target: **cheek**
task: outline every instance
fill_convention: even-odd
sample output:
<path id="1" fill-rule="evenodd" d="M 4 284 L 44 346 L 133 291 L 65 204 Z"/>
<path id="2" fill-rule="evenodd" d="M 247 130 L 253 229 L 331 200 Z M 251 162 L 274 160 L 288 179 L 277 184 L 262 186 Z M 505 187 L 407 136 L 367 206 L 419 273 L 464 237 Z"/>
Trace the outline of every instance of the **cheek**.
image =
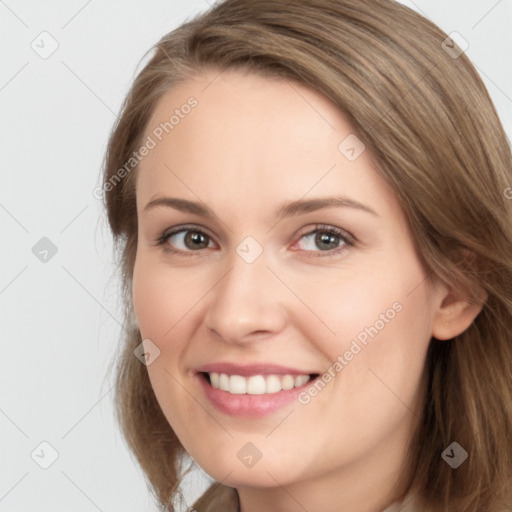
<path id="1" fill-rule="evenodd" d="M 324 418 L 321 426 L 315 426 L 315 415 L 309 414 L 312 432 L 324 429 L 323 438 L 331 440 L 333 465 L 341 452 L 350 458 L 363 446 L 371 448 L 400 429 L 407 429 L 414 417 L 411 410 L 419 414 L 421 385 L 426 353 L 430 339 L 430 313 L 428 289 L 423 285 L 419 285 L 424 277 L 423 271 L 414 259 L 406 263 L 402 258 L 402 264 L 375 265 L 372 269 L 355 269 L 335 280 L 305 284 L 300 291 L 309 299 L 308 305 L 336 334 L 330 333 L 320 322 L 295 315 L 294 320 L 311 343 L 326 356 L 327 366 L 324 373 L 329 374 L 324 390 L 309 389 L 303 397 L 305 408 L 321 413 Z M 346 447 L 346 439 L 352 439 L 354 452 Z M 338 425 L 334 434 L 328 425 Z"/>
<path id="2" fill-rule="evenodd" d="M 171 272 L 148 255 L 143 253 L 137 255 L 133 276 L 132 293 L 133 304 L 142 339 L 149 339 L 160 349 L 160 355 L 147 368 L 151 384 L 161 408 L 169 423 L 180 439 L 187 439 L 187 422 L 182 420 L 194 412 L 195 403 L 190 401 L 187 391 L 180 383 L 181 379 L 177 367 L 186 348 L 188 339 L 181 330 L 187 323 L 187 311 L 194 302 L 193 292 L 180 281 L 180 272 Z"/>
<path id="3" fill-rule="evenodd" d="M 154 273 L 141 263 L 137 262 L 134 269 L 132 288 L 132 297 L 134 310 L 141 334 L 143 339 L 148 338 L 152 340 L 158 339 L 165 328 L 165 321 L 161 311 L 165 303 L 168 299 L 164 291 L 165 289 L 156 281 Z"/>
<path id="4" fill-rule="evenodd" d="M 333 272 L 314 280 L 304 280 L 296 289 L 316 318 L 311 315 L 304 315 L 304 308 L 295 310 L 294 320 L 309 340 L 313 342 L 333 367 L 331 372 L 342 378 L 334 378 L 335 387 L 342 386 L 344 391 L 339 396 L 374 396 L 382 399 L 382 391 L 391 395 L 390 389 L 394 390 L 407 403 L 411 403 L 422 373 L 427 349 L 431 338 L 431 300 L 425 280 L 425 273 L 414 253 L 404 249 L 399 252 L 390 251 L 386 258 L 375 259 L 371 265 L 342 269 L 339 273 Z M 376 388 L 382 389 L 375 393 Z"/>
<path id="5" fill-rule="evenodd" d="M 294 291 L 305 306 L 298 304 L 293 308 L 294 318 L 311 340 L 325 339 L 322 345 L 334 349 L 327 352 L 332 355 L 339 349 L 344 349 L 347 343 L 356 338 L 363 343 L 372 337 L 367 331 L 375 332 L 374 325 L 380 333 L 392 323 L 397 323 L 405 301 L 409 299 L 406 296 L 417 276 L 396 272 L 386 264 L 370 266 L 359 265 L 319 272 L 314 278 L 306 279 L 289 277 L 287 282 L 294 283 Z"/>
<path id="6" fill-rule="evenodd" d="M 134 310 L 142 337 L 161 342 L 172 330 L 174 326 L 185 313 L 185 306 L 189 302 L 188 297 L 191 293 L 188 287 L 179 284 L 180 276 L 167 271 L 157 262 L 143 254 L 137 257 L 133 273 L 132 295 Z"/>

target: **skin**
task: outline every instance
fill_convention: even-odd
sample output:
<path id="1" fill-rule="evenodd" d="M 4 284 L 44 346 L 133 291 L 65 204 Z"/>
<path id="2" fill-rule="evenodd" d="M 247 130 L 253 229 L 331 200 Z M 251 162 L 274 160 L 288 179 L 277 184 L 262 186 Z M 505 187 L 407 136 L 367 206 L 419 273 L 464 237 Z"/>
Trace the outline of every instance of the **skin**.
<path id="1" fill-rule="evenodd" d="M 339 510 L 342 503 L 344 512 L 378 512 L 401 496 L 403 489 L 397 484 L 408 442 L 420 411 L 419 400 L 426 352 L 432 335 L 440 341 L 451 338 L 466 330 L 480 310 L 444 285 L 428 278 L 417 257 L 406 221 L 393 192 L 379 175 L 368 148 L 352 163 L 337 147 L 354 130 L 344 115 L 325 97 L 302 85 L 231 71 L 205 70 L 166 93 L 155 108 L 144 137 L 194 95 L 199 104 L 140 162 L 137 179 L 138 243 L 133 282 L 134 309 L 143 339 L 149 339 L 160 349 L 160 355 L 148 368 L 151 383 L 165 416 L 190 455 L 213 478 L 238 489 L 242 511 Z M 268 416 L 256 419 L 233 417 L 218 411 L 208 402 L 194 376 L 194 368 L 213 361 L 269 362 L 322 373 L 329 368 L 364 328 L 373 325 L 396 302 L 403 308 L 306 406 L 296 401 Z M 342 195 L 372 208 L 377 215 L 353 208 L 327 208 L 275 221 L 275 211 L 285 201 L 333 196 Z M 143 211 L 148 202 L 166 195 L 205 203 L 216 215 L 211 219 L 163 206 Z M 165 243 L 182 254 L 171 254 L 155 242 L 166 230 L 189 223 L 208 234 L 199 250 L 178 233 Z M 314 242 L 315 223 L 343 229 L 357 238 L 354 246 L 347 246 L 337 237 L 327 251 Z M 248 235 L 262 246 L 264 252 L 250 265 L 235 250 Z M 236 453 L 249 441 L 262 453 L 262 458 L 250 469 L 240 462 Z"/>

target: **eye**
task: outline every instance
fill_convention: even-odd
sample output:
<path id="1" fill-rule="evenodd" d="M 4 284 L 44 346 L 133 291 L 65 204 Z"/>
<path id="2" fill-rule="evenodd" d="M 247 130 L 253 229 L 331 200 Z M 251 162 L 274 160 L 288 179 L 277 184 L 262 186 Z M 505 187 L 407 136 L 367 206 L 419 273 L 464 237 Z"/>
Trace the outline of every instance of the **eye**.
<path id="1" fill-rule="evenodd" d="M 304 244 L 298 249 L 307 252 L 317 252 L 309 256 L 333 256 L 355 245 L 355 238 L 347 232 L 338 228 L 332 226 L 320 225 L 316 225 L 314 229 L 302 235 L 299 240 L 295 245 L 300 245 L 300 241 L 304 240 Z M 156 240 L 156 245 L 161 246 L 167 252 L 187 256 L 192 256 L 194 252 L 209 248 L 215 247 L 210 236 L 202 230 L 195 226 L 181 226 L 170 231 L 166 232 Z"/>
<path id="2" fill-rule="evenodd" d="M 176 253 L 187 256 L 192 255 L 191 253 L 199 250 L 208 248 L 212 242 L 210 236 L 203 231 L 193 226 L 181 226 L 181 227 L 165 233 L 157 240 L 157 245 L 162 245 L 167 252 Z M 178 248 L 174 250 L 173 246 Z"/>
<path id="3" fill-rule="evenodd" d="M 330 256 L 338 253 L 355 244 L 355 240 L 353 236 L 341 229 L 330 226 L 316 225 L 315 229 L 301 236 L 300 240 L 305 240 L 301 249 L 307 252 L 316 251 L 325 254 L 317 254 L 313 256 Z"/>

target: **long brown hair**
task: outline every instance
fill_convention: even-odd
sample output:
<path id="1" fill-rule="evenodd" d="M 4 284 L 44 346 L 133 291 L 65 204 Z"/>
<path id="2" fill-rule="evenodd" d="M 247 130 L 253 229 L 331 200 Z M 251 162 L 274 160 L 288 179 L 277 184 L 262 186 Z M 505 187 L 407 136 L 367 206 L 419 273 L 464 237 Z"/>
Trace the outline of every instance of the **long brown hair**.
<path id="1" fill-rule="evenodd" d="M 380 166 L 379 171 L 396 192 L 424 264 L 429 271 L 465 295 L 469 302 L 479 302 L 478 290 L 483 288 L 489 297 L 473 324 L 455 339 L 445 341 L 431 340 L 426 363 L 422 418 L 411 444 L 404 471 L 411 488 L 418 488 L 419 510 L 500 512 L 512 506 L 512 206 L 512 188 L 512 157 L 508 140 L 486 88 L 468 58 L 442 30 L 412 10 L 391 0 L 224 0 L 177 28 L 157 42 L 150 60 L 135 79 L 110 138 L 105 159 L 103 188 L 106 212 L 119 254 L 125 315 L 122 352 L 117 358 L 116 412 L 124 436 L 142 468 L 162 510 L 172 510 L 183 474 L 183 448 L 163 415 L 150 384 L 146 367 L 132 354 L 142 338 L 134 320 L 131 299 L 131 282 L 137 244 L 137 215 L 135 199 L 136 161 L 132 162 L 157 101 L 174 85 L 205 69 L 239 69 L 267 77 L 279 77 L 311 86 L 333 101 L 347 117 Z M 462 468 L 452 469 L 440 455 L 454 441 L 470 453 Z M 227 506 L 214 508 L 214 498 L 206 497 L 196 507 L 210 503 L 210 510 L 232 510 Z M 235 491 L 217 484 L 212 494 L 227 496 Z"/>

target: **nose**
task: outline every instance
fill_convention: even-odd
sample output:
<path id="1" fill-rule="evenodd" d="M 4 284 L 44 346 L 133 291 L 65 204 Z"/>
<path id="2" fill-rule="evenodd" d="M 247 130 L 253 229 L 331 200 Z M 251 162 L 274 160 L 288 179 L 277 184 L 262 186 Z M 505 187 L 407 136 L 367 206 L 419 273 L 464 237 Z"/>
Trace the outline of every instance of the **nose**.
<path id="1" fill-rule="evenodd" d="M 285 308 L 286 290 L 282 284 L 267 266 L 263 253 L 257 260 L 251 263 L 247 262 L 236 253 L 230 258 L 230 269 L 210 293 L 210 300 L 205 316 L 205 323 L 209 330 L 226 342 L 238 344 L 275 335 L 283 329 L 286 323 L 286 312 Z"/>

